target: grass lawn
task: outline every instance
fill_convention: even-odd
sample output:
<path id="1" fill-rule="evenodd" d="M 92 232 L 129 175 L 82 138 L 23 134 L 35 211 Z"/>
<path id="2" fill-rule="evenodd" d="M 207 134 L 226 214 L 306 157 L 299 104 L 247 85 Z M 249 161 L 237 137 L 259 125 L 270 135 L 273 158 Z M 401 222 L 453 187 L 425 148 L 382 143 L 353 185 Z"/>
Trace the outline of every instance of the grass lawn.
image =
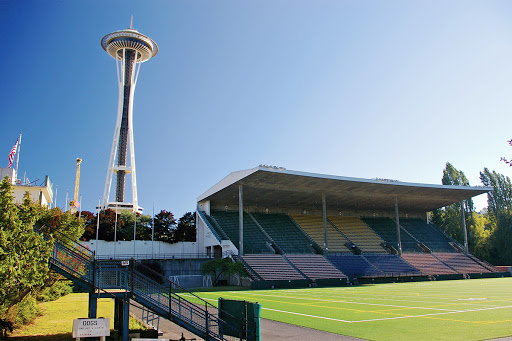
<path id="1" fill-rule="evenodd" d="M 19 329 L 14 331 L 9 340 L 34 340 L 50 341 L 73 340 L 72 335 L 73 320 L 79 318 L 87 318 L 88 312 L 88 293 L 72 293 L 52 302 L 47 302 L 40 304 L 42 311 L 42 316 L 38 317 L 34 322 Z M 110 318 L 110 326 L 113 330 L 114 319 L 113 317 L 114 311 L 114 300 L 107 298 L 98 299 L 98 309 L 97 316 L 100 317 Z M 130 329 L 137 329 L 141 326 L 130 318 Z"/>
<path id="2" fill-rule="evenodd" d="M 512 278 L 498 278 L 496 279 L 483 279 L 448 281 L 368 285 L 349 287 L 237 291 L 207 292 L 196 292 L 196 294 L 216 305 L 218 297 L 246 300 L 262 304 L 261 318 L 269 319 L 350 336 L 373 340 L 479 340 L 509 336 L 512 336 Z"/>

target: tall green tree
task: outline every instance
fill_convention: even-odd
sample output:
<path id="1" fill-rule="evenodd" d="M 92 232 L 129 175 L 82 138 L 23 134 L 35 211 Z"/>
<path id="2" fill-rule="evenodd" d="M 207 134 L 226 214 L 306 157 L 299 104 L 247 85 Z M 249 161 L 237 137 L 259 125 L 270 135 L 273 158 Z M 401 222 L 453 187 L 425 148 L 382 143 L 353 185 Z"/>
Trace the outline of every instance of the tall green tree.
<path id="1" fill-rule="evenodd" d="M 154 239 L 160 241 L 173 242 L 173 237 L 174 231 L 176 227 L 176 221 L 173 214 L 169 211 L 163 210 L 161 212 L 155 215 L 154 220 Z"/>
<path id="2" fill-rule="evenodd" d="M 473 217 L 474 206 L 472 199 L 466 200 L 462 203 L 456 203 L 434 211 L 433 214 L 433 222 L 444 230 L 449 235 L 460 243 L 464 245 L 464 234 L 463 230 L 461 206 L 462 205 L 464 212 L 464 216 L 468 233 L 468 241 L 471 249 L 472 240 L 474 224 Z M 444 185 L 459 186 L 468 186 L 470 185 L 468 180 L 463 172 L 456 169 L 451 163 L 447 162 L 444 171 L 443 169 L 442 184 Z"/>
<path id="3" fill-rule="evenodd" d="M 512 242 L 512 183 L 509 177 L 485 168 L 480 174 L 480 178 L 483 184 L 493 188 L 493 191 L 489 192 L 487 196 L 488 206 L 488 217 L 491 223 L 491 235 L 489 239 L 490 243 L 490 255 L 491 263 L 498 265 L 505 265 L 512 264 L 512 249 L 510 246 Z"/>
<path id="4" fill-rule="evenodd" d="M 196 242 L 196 231 L 195 212 L 186 212 L 178 221 L 177 227 L 174 233 L 174 241 L 177 242 L 183 241 L 186 242 Z"/>
<path id="5" fill-rule="evenodd" d="M 484 169 L 480 174 L 480 178 L 484 186 L 492 187 L 494 191 L 487 193 L 488 211 L 494 219 L 500 211 L 509 211 L 512 207 L 512 184 L 510 178 L 494 171 L 491 171 L 487 168 Z"/>
<path id="6" fill-rule="evenodd" d="M 98 232 L 100 240 L 113 241 L 114 239 L 114 234 L 116 222 L 116 211 L 109 209 L 100 212 L 99 226 L 99 230 Z M 122 228 L 123 221 L 119 220 L 117 222 L 117 229 Z"/>
<path id="7" fill-rule="evenodd" d="M 7 320 L 16 320 L 16 307 L 43 288 L 49 272 L 48 261 L 53 247 L 52 242 L 45 241 L 42 236 L 36 233 L 33 228 L 33 223 L 37 217 L 28 201 L 31 198 L 27 195 L 20 209 L 15 205 L 12 193 L 13 189 L 8 176 L 0 184 L 0 292 L 0 319 Z"/>
<path id="8" fill-rule="evenodd" d="M 122 238 L 117 240 L 125 240 L 129 241 L 133 240 L 134 236 L 134 228 L 136 225 L 136 240 L 151 240 L 151 215 L 145 215 L 128 211 L 124 211 L 119 215 L 119 219 L 123 221 L 123 226 L 120 230 Z"/>

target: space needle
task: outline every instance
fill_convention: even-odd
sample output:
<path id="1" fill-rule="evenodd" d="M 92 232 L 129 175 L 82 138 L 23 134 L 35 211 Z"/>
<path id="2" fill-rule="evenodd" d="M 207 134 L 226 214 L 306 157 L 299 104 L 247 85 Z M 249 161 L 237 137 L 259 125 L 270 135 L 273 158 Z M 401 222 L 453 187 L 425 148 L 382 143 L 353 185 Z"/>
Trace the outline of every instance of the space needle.
<path id="1" fill-rule="evenodd" d="M 141 213 L 143 208 L 138 206 L 133 129 L 133 98 L 141 63 L 148 60 L 157 54 L 158 46 L 153 40 L 133 29 L 131 24 L 129 29 L 113 32 L 104 36 L 101 40 L 101 47 L 116 60 L 119 91 L 118 110 L 115 130 L 113 139 L 101 209 L 110 209 L 128 210 Z M 127 174 L 131 174 L 131 184 L 132 202 L 125 202 L 125 179 Z M 112 179 L 115 172 L 116 176 L 115 201 L 109 201 Z"/>

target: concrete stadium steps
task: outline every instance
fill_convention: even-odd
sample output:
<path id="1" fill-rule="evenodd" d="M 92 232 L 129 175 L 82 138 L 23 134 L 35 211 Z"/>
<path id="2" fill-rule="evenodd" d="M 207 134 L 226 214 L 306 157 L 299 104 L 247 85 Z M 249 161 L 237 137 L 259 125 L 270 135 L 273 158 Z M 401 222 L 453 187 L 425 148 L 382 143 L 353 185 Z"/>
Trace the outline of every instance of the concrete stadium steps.
<path id="1" fill-rule="evenodd" d="M 284 214 L 276 214 L 252 213 L 253 216 L 260 225 L 279 247 L 286 253 L 309 253 L 314 254 L 316 250 L 310 245 L 314 242 L 306 237 L 306 236 L 289 216 Z"/>
<path id="2" fill-rule="evenodd" d="M 491 271 L 474 261 L 466 255 L 461 253 L 450 253 L 438 252 L 431 254 L 435 257 L 459 273 L 465 274 L 472 273 L 490 273 Z"/>
<path id="3" fill-rule="evenodd" d="M 243 259 L 251 268 L 255 272 L 264 280 L 302 280 L 306 278 L 294 268 L 280 255 L 251 254 L 242 256 Z"/>
<path id="4" fill-rule="evenodd" d="M 426 245 L 431 251 L 436 252 L 455 252 L 454 248 L 449 244 L 452 241 L 447 237 L 438 229 L 437 229 L 420 219 L 400 219 L 400 225 L 415 238 L 420 242 Z"/>
<path id="5" fill-rule="evenodd" d="M 388 253 L 381 245 L 384 241 L 374 232 L 360 219 L 355 217 L 328 216 L 328 219 L 353 243 L 364 253 L 366 252 L 371 253 Z"/>
<path id="6" fill-rule="evenodd" d="M 313 280 L 320 279 L 347 278 L 347 276 L 340 271 L 321 255 L 286 254 L 285 257 L 297 268 L 304 274 L 309 278 Z"/>
<path id="7" fill-rule="evenodd" d="M 419 270 L 422 274 L 435 275 L 456 274 L 457 272 L 451 269 L 430 254 L 424 253 L 403 253 L 402 258 L 410 264 Z"/>
<path id="8" fill-rule="evenodd" d="M 370 263 L 361 255 L 357 255 L 350 253 L 342 253 L 340 254 L 331 254 L 327 257 L 330 262 L 334 265 L 341 271 L 348 276 L 353 277 L 377 277 L 382 276 L 385 274 Z"/>
<path id="9" fill-rule="evenodd" d="M 244 212 L 244 251 L 248 253 L 274 253 L 267 245 L 270 241 L 263 233 L 250 217 Z M 220 226 L 225 233 L 237 248 L 239 245 L 239 212 L 212 211 L 211 215 Z"/>
<path id="10" fill-rule="evenodd" d="M 373 265 L 380 270 L 388 275 L 401 276 L 406 275 L 419 274 L 419 271 L 408 263 L 406 262 L 397 255 L 389 254 L 364 254 L 363 256 Z"/>
<path id="11" fill-rule="evenodd" d="M 312 239 L 325 251 L 324 244 L 324 234 L 323 217 L 319 216 L 291 215 L 291 217 L 309 236 Z M 345 247 L 345 243 L 349 241 L 341 234 L 328 222 L 327 225 L 327 230 L 328 248 L 329 252 L 350 252 L 350 250 Z"/>
<path id="12" fill-rule="evenodd" d="M 398 241 L 396 231 L 396 223 L 392 219 L 383 217 L 379 217 L 377 218 L 362 218 L 363 221 L 385 241 L 391 245 L 398 250 Z M 402 248 L 403 252 L 415 252 L 422 251 L 416 246 L 418 242 L 405 232 L 401 231 L 401 236 Z"/>

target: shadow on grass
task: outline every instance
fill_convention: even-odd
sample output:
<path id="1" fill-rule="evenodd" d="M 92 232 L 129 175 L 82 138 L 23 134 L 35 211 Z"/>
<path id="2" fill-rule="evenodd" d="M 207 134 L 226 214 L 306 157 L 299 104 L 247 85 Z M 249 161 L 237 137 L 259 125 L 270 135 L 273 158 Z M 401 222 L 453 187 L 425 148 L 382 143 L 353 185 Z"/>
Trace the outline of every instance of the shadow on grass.
<path id="1" fill-rule="evenodd" d="M 66 333 L 50 335 L 43 335 L 21 336 L 11 336 L 6 340 L 11 341 L 66 341 L 73 340 L 71 331 L 70 333 Z"/>
<path id="2" fill-rule="evenodd" d="M 72 338 L 72 333 L 60 333 L 62 334 L 46 335 L 42 335 L 20 336 L 12 336 L 7 338 L 6 341 L 71 341 L 76 339 Z M 117 336 L 117 334 L 112 335 L 107 337 L 107 341 L 114 340 L 121 340 Z M 96 338 L 82 338 L 81 341 L 96 341 L 101 339 L 97 337 Z"/>

